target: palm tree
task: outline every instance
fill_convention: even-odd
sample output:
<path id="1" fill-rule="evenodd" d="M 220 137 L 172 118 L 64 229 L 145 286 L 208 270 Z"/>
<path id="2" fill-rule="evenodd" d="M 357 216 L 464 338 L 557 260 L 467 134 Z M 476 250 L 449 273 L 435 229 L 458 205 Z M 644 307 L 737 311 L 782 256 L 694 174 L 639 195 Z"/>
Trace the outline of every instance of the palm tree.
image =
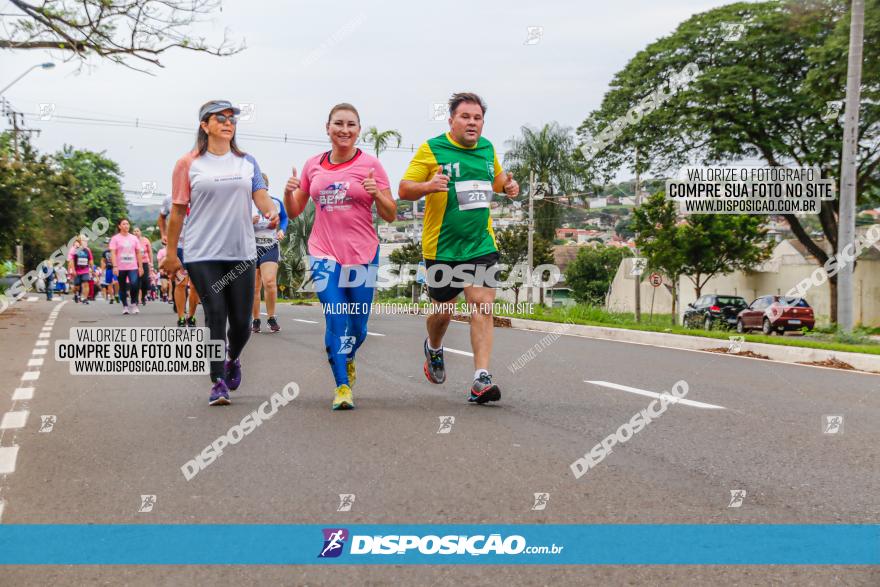
<path id="1" fill-rule="evenodd" d="M 572 128 L 562 127 L 557 122 L 551 122 L 538 129 L 527 126 L 521 126 L 521 136 L 506 141 L 508 150 L 504 158 L 505 166 L 520 182 L 527 196 L 529 188 L 528 184 L 529 172 L 534 171 L 537 182 L 546 183 L 549 187 L 546 198 L 535 202 L 535 229 L 542 237 L 550 241 L 554 239 L 561 209 L 552 195 L 570 193 L 577 188 L 578 176 L 572 155 L 576 145 Z"/>
<path id="2" fill-rule="evenodd" d="M 303 213 L 289 222 L 287 234 L 281 245 L 281 254 L 280 263 L 283 269 L 279 277 L 279 282 L 285 282 L 286 287 L 291 293 L 296 291 L 301 285 L 305 276 L 308 249 L 307 245 L 315 217 L 315 208 L 313 203 L 309 201 Z"/>
<path id="3" fill-rule="evenodd" d="M 363 137 L 364 143 L 372 145 L 377 159 L 383 151 L 387 150 L 388 146 L 392 139 L 396 140 L 396 146 L 400 147 L 402 140 L 402 136 L 399 131 L 392 129 L 384 131 L 379 131 L 377 127 L 373 126 L 367 128 Z"/>

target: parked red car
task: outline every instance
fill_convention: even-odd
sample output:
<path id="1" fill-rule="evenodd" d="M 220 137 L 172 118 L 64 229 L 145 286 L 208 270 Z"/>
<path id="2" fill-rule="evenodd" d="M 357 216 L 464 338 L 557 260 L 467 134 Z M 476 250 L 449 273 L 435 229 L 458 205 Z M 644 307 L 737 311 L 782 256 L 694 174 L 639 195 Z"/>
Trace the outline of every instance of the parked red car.
<path id="1" fill-rule="evenodd" d="M 755 299 L 748 308 L 741 311 L 737 317 L 736 328 L 739 333 L 760 329 L 764 335 L 771 335 L 774 331 L 782 335 L 787 330 L 814 329 L 815 321 L 813 310 L 803 298 L 767 295 Z"/>

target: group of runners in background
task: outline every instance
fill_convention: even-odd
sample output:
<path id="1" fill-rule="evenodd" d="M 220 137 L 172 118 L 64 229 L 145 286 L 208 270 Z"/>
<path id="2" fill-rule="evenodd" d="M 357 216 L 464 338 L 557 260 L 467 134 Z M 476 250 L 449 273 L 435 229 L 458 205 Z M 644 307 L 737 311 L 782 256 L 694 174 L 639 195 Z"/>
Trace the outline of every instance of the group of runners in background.
<path id="1" fill-rule="evenodd" d="M 73 293 L 74 302 L 86 304 L 97 299 L 99 295 L 110 304 L 119 303 L 124 307 L 123 313 L 134 313 L 138 304 L 145 305 L 148 300 L 165 299 L 157 264 L 153 263 L 151 243 L 137 227 L 130 236 L 128 232 L 129 225 L 127 220 L 121 220 L 117 236 L 107 239 L 107 248 L 95 259 L 86 236 L 78 235 L 67 256 L 67 266 L 54 267 L 43 265 L 42 278 L 47 299 L 51 300 L 54 293 Z M 130 266 L 120 255 L 114 261 L 114 249 L 120 242 L 116 237 L 124 234 L 138 240 L 142 263 L 137 279 L 122 268 Z M 120 270 L 126 286 L 120 287 Z M 121 226 L 125 222 L 125 233 Z"/>

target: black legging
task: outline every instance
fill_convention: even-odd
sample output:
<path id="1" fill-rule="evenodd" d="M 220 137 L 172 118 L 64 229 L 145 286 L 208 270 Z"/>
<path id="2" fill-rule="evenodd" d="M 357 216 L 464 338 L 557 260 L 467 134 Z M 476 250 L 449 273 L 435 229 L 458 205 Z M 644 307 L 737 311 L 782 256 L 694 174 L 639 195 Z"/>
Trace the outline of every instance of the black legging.
<path id="1" fill-rule="evenodd" d="M 137 304 L 138 273 L 135 268 L 131 270 L 118 270 L 119 291 L 120 301 L 125 308 L 128 304 L 128 298 L 130 293 L 133 304 Z"/>
<path id="2" fill-rule="evenodd" d="M 140 284 L 138 292 L 141 295 L 139 300 L 142 304 L 146 301 L 148 293 L 150 289 L 150 282 L 149 278 L 150 274 L 150 268 L 148 263 L 144 262 L 142 265 L 143 271 L 143 278 L 139 281 Z"/>
<path id="3" fill-rule="evenodd" d="M 255 267 L 253 261 L 202 261 L 184 264 L 203 306 L 206 326 L 209 328 L 212 340 L 226 340 L 229 358 L 233 360 L 239 358 L 251 334 L 251 315 L 253 303 L 255 278 Z M 210 374 L 212 382 L 224 377 L 224 360 L 211 361 Z"/>

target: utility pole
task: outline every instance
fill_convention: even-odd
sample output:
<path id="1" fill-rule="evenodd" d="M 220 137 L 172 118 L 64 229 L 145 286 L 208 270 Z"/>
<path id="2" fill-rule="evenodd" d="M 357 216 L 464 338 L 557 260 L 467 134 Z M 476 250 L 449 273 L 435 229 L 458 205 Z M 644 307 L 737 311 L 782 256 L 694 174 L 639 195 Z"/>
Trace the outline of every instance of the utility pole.
<path id="1" fill-rule="evenodd" d="M 641 298 L 640 294 L 641 278 L 641 274 L 640 273 L 634 276 L 635 290 L 635 321 L 640 324 L 641 318 Z M 636 174 L 635 189 L 635 204 L 634 211 L 640 202 L 640 178 L 638 160 L 639 154 L 637 146 L 635 149 L 635 170 Z M 636 257 L 638 257 L 638 250 L 636 247 Z"/>
<path id="2" fill-rule="evenodd" d="M 413 236 L 412 241 L 414 244 L 418 242 L 417 237 L 417 226 L 418 222 L 416 217 L 417 205 L 418 200 L 414 200 L 412 203 L 413 225 L 412 229 L 413 231 Z M 411 285 L 411 302 L 416 305 L 419 302 L 420 284 L 415 280 Z"/>
<path id="3" fill-rule="evenodd" d="M 19 133 L 32 133 L 39 134 L 40 130 L 34 130 L 23 128 L 24 121 L 24 117 L 23 113 L 15 111 L 6 99 L 2 98 L 0 102 L 2 105 L 2 114 L 6 115 L 12 128 L 14 153 L 15 162 L 20 160 L 19 137 Z"/>
<path id="4" fill-rule="evenodd" d="M 858 131 L 864 24 L 864 0 L 852 0 L 846 95 L 841 166 L 838 247 L 837 254 L 840 259 L 845 247 L 852 247 L 855 234 L 855 215 L 857 179 L 856 169 L 857 165 Z M 853 292 L 853 263 L 842 264 L 837 278 L 837 323 L 844 332 L 851 332 L 854 325 Z"/>
<path id="5" fill-rule="evenodd" d="M 529 200 L 528 223 L 527 266 L 528 264 L 528 284 L 526 288 L 527 294 L 527 303 L 531 303 L 533 298 L 531 277 L 533 269 L 533 244 L 534 222 L 534 209 L 533 200 L 534 192 L 536 188 L 535 183 L 535 175 L 534 171 L 530 171 L 529 182 Z"/>

